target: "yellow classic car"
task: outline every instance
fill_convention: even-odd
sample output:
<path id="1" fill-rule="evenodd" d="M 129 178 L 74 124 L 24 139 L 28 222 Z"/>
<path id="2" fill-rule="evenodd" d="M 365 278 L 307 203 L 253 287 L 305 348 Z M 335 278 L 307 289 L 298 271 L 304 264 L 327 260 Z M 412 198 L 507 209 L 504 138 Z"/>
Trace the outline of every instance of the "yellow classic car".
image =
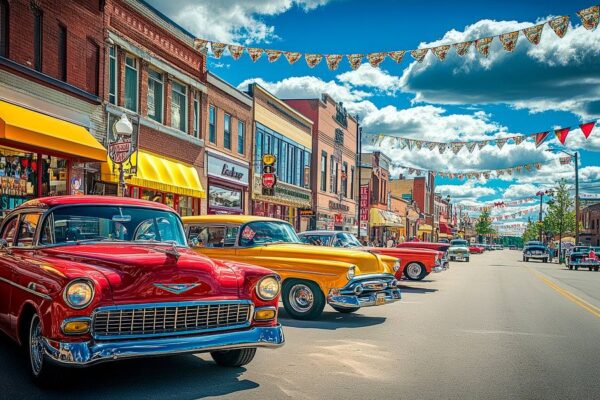
<path id="1" fill-rule="evenodd" d="M 282 301 L 287 312 L 291 317 L 299 319 L 315 319 L 321 315 L 326 302 L 337 311 L 345 313 L 353 312 L 362 307 L 382 305 L 400 300 L 401 296 L 394 273 L 400 266 L 399 259 L 363 251 L 307 245 L 301 242 L 291 224 L 278 219 L 244 215 L 205 215 L 199 216 L 183 217 L 186 233 L 190 246 L 196 251 L 214 259 L 245 262 L 265 267 L 277 272 L 282 280 Z"/>

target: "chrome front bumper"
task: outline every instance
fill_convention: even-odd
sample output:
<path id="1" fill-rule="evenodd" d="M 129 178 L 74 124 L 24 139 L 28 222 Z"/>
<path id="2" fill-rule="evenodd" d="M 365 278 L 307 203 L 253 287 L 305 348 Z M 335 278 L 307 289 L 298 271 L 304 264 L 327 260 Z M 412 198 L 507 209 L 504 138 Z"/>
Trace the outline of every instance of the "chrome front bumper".
<path id="1" fill-rule="evenodd" d="M 280 325 L 273 327 L 254 327 L 247 330 L 197 336 L 188 336 L 127 340 L 94 341 L 70 343 L 66 342 L 57 342 L 44 338 L 43 342 L 47 359 L 53 362 L 66 366 L 83 367 L 98 363 L 123 359 L 190 353 L 198 353 L 245 348 L 263 347 L 272 348 L 282 346 L 285 341 L 282 327 Z"/>
<path id="2" fill-rule="evenodd" d="M 348 283 L 344 288 L 338 289 L 332 289 L 328 295 L 327 300 L 329 305 L 339 308 L 358 308 L 382 305 L 392 303 L 401 300 L 401 293 L 398 287 L 399 283 L 393 275 L 383 274 L 371 275 L 358 276 Z M 356 288 L 360 286 L 361 290 Z"/>

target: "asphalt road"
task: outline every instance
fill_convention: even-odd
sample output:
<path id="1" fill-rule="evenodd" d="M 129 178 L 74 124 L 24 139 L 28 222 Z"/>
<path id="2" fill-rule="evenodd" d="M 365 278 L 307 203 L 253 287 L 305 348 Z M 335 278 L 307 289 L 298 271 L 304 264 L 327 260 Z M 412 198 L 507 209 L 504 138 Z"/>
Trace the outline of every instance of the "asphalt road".
<path id="1" fill-rule="evenodd" d="M 328 308 L 320 321 L 306 322 L 291 320 L 282 312 L 281 321 L 285 328 L 287 343 L 282 349 L 259 351 L 253 363 L 242 369 L 220 369 L 206 356 L 184 356 L 107 364 L 65 375 L 62 388 L 44 392 L 31 384 L 27 376 L 24 358 L 5 337 L 0 337 L 0 398 L 21 399 L 31 398 L 80 399 L 192 399 L 222 396 L 229 399 L 465 399 L 473 398 L 498 399 L 600 399 L 600 272 L 570 271 L 556 265 L 522 261 L 518 251 L 503 250 L 472 256 L 470 263 L 452 263 L 449 271 L 433 275 L 418 283 L 405 282 L 402 301 L 389 306 L 370 308 L 353 315 L 342 315 Z"/>

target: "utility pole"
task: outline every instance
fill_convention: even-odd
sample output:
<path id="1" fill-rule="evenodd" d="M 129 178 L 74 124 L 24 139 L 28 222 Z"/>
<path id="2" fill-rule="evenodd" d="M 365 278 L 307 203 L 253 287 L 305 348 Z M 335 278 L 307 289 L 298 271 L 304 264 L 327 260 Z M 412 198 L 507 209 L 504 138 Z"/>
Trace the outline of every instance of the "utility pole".
<path id="1" fill-rule="evenodd" d="M 543 201 L 544 191 L 539 191 L 535 194 L 540 197 L 540 207 L 538 220 L 539 228 L 539 241 L 542 242 L 542 224 L 543 210 L 542 205 L 543 207 Z"/>
<path id="2" fill-rule="evenodd" d="M 357 153 L 356 162 L 358 170 L 358 185 L 357 218 L 357 228 L 358 226 L 357 236 L 360 240 L 361 234 L 361 203 L 362 171 L 362 127 L 360 126 L 358 116 L 357 117 Z M 368 237 L 368 231 L 367 234 Z"/>
<path id="3" fill-rule="evenodd" d="M 574 152 L 575 170 L 575 217 L 576 221 L 575 230 L 575 244 L 578 245 L 579 243 L 579 214 L 580 210 L 579 197 L 579 189 L 578 166 L 578 152 Z"/>

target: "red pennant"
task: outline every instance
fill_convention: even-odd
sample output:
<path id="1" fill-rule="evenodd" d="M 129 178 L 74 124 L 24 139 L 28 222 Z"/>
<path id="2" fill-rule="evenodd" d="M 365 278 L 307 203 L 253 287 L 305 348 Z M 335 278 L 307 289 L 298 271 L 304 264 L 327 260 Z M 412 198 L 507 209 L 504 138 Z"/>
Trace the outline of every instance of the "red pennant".
<path id="1" fill-rule="evenodd" d="M 588 138 L 592 131 L 596 123 L 595 121 L 593 122 L 591 122 L 579 125 L 586 139 Z"/>
<path id="2" fill-rule="evenodd" d="M 543 132 L 535 134 L 535 141 L 536 147 L 539 147 L 544 140 L 545 140 L 549 133 L 548 131 L 544 132 Z"/>
<path id="3" fill-rule="evenodd" d="M 563 128 L 555 130 L 555 133 L 558 140 L 564 145 L 567 137 L 570 131 L 570 129 L 568 126 L 567 128 Z"/>

